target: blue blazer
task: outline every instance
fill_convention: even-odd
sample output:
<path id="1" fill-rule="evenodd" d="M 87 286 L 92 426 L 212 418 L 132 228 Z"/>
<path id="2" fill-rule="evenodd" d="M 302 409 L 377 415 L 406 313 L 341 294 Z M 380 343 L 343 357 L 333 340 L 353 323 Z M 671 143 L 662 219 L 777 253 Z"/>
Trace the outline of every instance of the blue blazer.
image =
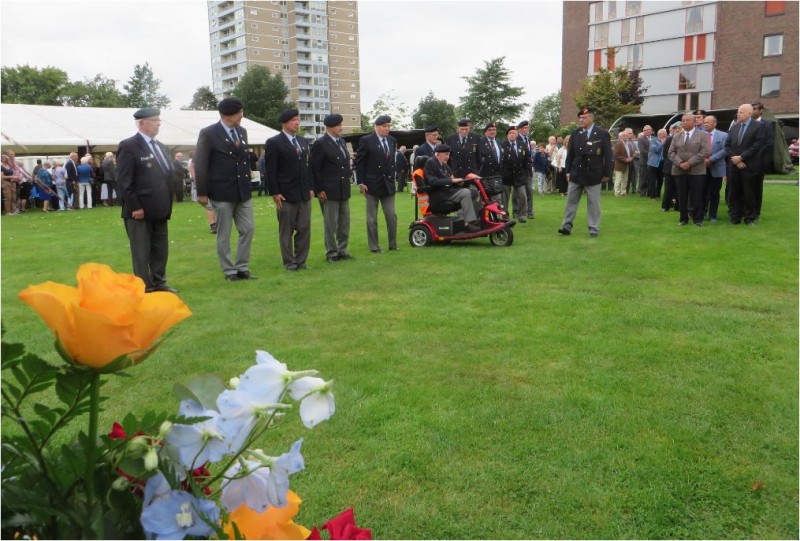
<path id="1" fill-rule="evenodd" d="M 661 164 L 663 156 L 662 154 L 663 148 L 663 143 L 655 136 L 649 145 L 647 163 L 648 166 L 658 168 Z"/>
<path id="2" fill-rule="evenodd" d="M 725 144 L 728 137 L 728 133 L 715 129 L 713 133 L 712 145 L 710 151 L 708 171 L 711 177 L 722 177 L 727 176 L 727 156 L 725 148 Z"/>

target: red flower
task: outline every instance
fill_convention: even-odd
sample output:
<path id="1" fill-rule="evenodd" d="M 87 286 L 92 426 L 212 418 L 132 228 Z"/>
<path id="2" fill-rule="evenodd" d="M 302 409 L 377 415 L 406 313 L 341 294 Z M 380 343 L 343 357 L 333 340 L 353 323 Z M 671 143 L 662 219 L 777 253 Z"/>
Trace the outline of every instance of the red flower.
<path id="1" fill-rule="evenodd" d="M 371 540 L 372 538 L 370 529 L 361 528 L 356 525 L 354 517 L 354 510 L 351 508 L 344 511 L 323 525 L 323 529 L 328 530 L 331 540 Z"/>
<path id="2" fill-rule="evenodd" d="M 118 439 L 126 439 L 127 436 L 122 426 L 118 423 L 114 421 L 112 429 L 108 434 L 108 437 L 113 440 Z"/>
<path id="3" fill-rule="evenodd" d="M 308 541 L 321 541 L 322 539 L 319 531 L 317 527 L 315 526 L 314 526 L 310 534 L 307 538 Z"/>

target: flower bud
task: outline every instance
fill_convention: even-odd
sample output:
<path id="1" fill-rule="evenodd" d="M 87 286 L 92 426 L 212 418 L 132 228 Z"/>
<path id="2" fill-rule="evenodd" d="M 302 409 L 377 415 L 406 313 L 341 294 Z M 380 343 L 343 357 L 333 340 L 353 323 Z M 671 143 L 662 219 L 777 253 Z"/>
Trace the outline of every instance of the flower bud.
<path id="1" fill-rule="evenodd" d="M 127 489 L 130 483 L 125 477 L 119 477 L 113 481 L 112 486 L 112 490 L 122 491 Z"/>
<path id="2" fill-rule="evenodd" d="M 234 377 L 229 380 L 229 387 L 234 390 L 238 388 L 240 381 L 239 377 Z"/>
<path id="3" fill-rule="evenodd" d="M 163 439 L 170 431 L 172 429 L 173 423 L 167 420 L 163 422 L 160 426 L 159 431 L 159 437 Z"/>
<path id="4" fill-rule="evenodd" d="M 127 453 L 130 457 L 134 458 L 138 458 L 142 456 L 150 447 L 149 438 L 142 436 L 134 436 L 130 441 L 127 447 Z"/>
<path id="5" fill-rule="evenodd" d="M 144 457 L 144 466 L 147 471 L 152 471 L 158 469 L 159 460 L 157 452 L 154 447 L 150 447 Z"/>

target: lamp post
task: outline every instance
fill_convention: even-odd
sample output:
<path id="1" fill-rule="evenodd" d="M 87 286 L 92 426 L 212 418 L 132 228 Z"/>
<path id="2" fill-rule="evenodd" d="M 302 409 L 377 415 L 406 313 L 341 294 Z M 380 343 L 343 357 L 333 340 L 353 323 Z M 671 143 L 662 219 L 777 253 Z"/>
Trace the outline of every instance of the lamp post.
<path id="1" fill-rule="evenodd" d="M 422 128 L 425 128 L 428 115 L 424 113 L 420 115 L 420 119 L 422 124 Z"/>

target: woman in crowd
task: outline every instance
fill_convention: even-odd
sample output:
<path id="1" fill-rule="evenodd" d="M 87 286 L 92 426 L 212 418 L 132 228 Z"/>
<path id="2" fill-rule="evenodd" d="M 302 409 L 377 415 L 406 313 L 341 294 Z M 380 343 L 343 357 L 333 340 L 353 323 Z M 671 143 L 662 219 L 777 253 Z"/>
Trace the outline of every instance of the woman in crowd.
<path id="1" fill-rule="evenodd" d="M 555 172 L 556 177 L 556 188 L 560 195 L 562 197 L 566 196 L 568 185 L 566 178 L 567 171 L 565 167 L 567 152 L 567 147 L 569 143 L 569 136 L 567 136 L 562 145 L 553 149 L 551 156 L 551 164 Z"/>
<path id="2" fill-rule="evenodd" d="M 59 203 L 59 211 L 63 211 L 69 208 L 68 191 L 67 187 L 68 179 L 66 170 L 63 166 L 63 162 L 55 161 L 54 164 L 54 170 L 53 174 L 54 178 L 54 184 L 57 192 Z"/>
<path id="3" fill-rule="evenodd" d="M 663 160 L 663 145 L 667 138 L 667 133 L 665 129 L 660 129 L 657 134 L 657 138 L 651 141 L 648 153 L 647 164 L 649 172 L 648 179 L 647 195 L 650 199 L 657 200 L 660 198 L 663 179 L 663 172 L 662 168 Z"/>
<path id="4" fill-rule="evenodd" d="M 54 191 L 53 193 L 54 180 L 50 162 L 44 162 L 43 166 L 37 171 L 36 185 L 37 196 L 43 203 L 43 212 L 50 212 L 50 203 L 53 198 Z"/>
<path id="5" fill-rule="evenodd" d="M 81 158 L 80 163 L 77 167 L 79 194 L 79 208 L 84 209 L 84 194 L 86 197 L 86 205 L 88 209 L 91 209 L 93 204 L 92 195 L 92 180 L 93 168 L 91 164 L 91 157 L 87 155 Z"/>
<path id="6" fill-rule="evenodd" d="M 19 214 L 19 212 L 15 207 L 17 196 L 17 189 L 19 181 L 7 155 L 3 153 L 2 158 L 2 189 L 6 214 L 8 216 Z"/>

